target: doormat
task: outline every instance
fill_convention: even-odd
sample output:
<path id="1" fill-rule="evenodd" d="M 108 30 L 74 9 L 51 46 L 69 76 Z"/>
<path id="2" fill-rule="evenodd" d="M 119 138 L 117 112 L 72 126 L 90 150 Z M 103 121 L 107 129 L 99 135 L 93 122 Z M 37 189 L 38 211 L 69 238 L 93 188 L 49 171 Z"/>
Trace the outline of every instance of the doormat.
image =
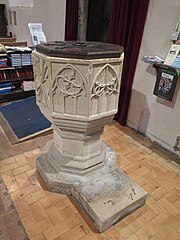
<path id="1" fill-rule="evenodd" d="M 6 135 L 11 143 L 14 144 L 28 139 L 52 130 L 51 125 L 51 124 L 43 115 L 40 111 L 38 106 L 36 104 L 36 100 L 35 96 L 29 98 L 14 102 L 8 104 L 0 107 L 0 124 Z"/>

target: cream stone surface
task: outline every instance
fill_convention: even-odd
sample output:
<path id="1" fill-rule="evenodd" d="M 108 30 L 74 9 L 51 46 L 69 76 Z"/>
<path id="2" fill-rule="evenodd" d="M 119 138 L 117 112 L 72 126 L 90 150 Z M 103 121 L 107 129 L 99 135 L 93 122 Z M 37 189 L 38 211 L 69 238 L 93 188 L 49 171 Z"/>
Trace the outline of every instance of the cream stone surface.
<path id="1" fill-rule="evenodd" d="M 90 216 L 99 231 L 103 231 L 122 218 L 145 203 L 146 193 L 142 189 L 120 170 L 115 166 L 115 154 L 100 138 L 105 125 L 111 122 L 115 113 L 117 112 L 120 83 L 123 60 L 123 54 L 118 58 L 108 58 L 88 60 L 80 59 L 50 57 L 36 51 L 33 51 L 33 57 L 34 77 L 35 81 L 36 97 L 37 104 L 42 112 L 52 123 L 54 135 L 53 141 L 48 143 L 41 155 L 37 160 L 37 169 L 50 190 L 72 195 Z M 131 201 L 127 200 L 128 196 L 132 195 L 135 189 L 135 193 Z"/>
<path id="2" fill-rule="evenodd" d="M 104 163 L 106 148 L 105 144 L 101 141 L 100 137 L 103 131 L 105 125 L 111 122 L 113 117 L 117 110 L 120 83 L 119 81 L 122 69 L 123 56 L 120 58 L 114 58 L 90 60 L 56 58 L 47 56 L 38 52 L 33 52 L 33 64 L 34 68 L 37 103 L 44 115 L 53 123 L 54 133 L 54 142 L 50 150 L 49 158 L 58 166 L 65 170 L 75 172 L 79 171 L 81 175 L 90 170 L 90 168 L 98 164 L 100 168 Z M 59 156 L 57 161 L 56 155 Z"/>
<path id="3" fill-rule="evenodd" d="M 90 173 L 86 172 L 85 176 L 80 176 L 76 174 L 72 174 L 70 171 L 68 174 L 57 168 L 52 161 L 49 161 L 49 155 L 48 153 L 52 143 L 49 143 L 42 153 L 37 162 L 37 167 L 39 172 L 43 178 L 49 190 L 62 193 L 73 196 L 74 198 L 86 212 L 90 217 L 99 232 L 103 232 L 121 219 L 128 215 L 141 206 L 144 205 L 146 198 L 146 192 L 121 170 L 116 167 L 115 162 L 115 153 L 107 146 L 106 156 L 105 154 L 106 164 L 98 170 L 96 165 Z"/>

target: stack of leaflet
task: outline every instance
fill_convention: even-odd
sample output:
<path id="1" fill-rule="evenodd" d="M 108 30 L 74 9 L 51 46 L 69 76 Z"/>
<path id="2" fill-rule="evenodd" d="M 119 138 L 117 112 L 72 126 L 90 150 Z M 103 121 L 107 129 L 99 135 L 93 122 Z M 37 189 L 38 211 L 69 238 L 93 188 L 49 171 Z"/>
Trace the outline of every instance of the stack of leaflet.
<path id="1" fill-rule="evenodd" d="M 10 54 L 9 60 L 10 59 L 11 66 L 16 67 L 17 66 L 21 66 L 21 54 L 15 53 L 14 54 Z"/>
<path id="2" fill-rule="evenodd" d="M 170 48 L 165 59 L 164 64 L 172 66 L 176 68 L 180 68 L 180 45 L 173 44 Z"/>
<path id="3" fill-rule="evenodd" d="M 32 65 L 32 60 L 31 53 L 22 53 L 22 66 Z"/>
<path id="4" fill-rule="evenodd" d="M 11 84 L 13 83 L 4 83 L 0 84 L 0 94 L 11 92 L 11 90 L 15 87 Z"/>

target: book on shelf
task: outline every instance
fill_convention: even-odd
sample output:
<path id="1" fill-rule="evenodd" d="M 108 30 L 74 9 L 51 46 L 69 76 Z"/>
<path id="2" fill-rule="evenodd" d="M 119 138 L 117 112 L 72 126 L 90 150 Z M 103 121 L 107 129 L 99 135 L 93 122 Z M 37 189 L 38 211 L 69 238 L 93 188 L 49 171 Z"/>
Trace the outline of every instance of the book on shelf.
<path id="1" fill-rule="evenodd" d="M 22 66 L 31 65 L 32 63 L 32 57 L 30 53 L 23 53 L 22 55 L 21 53 Z"/>
<path id="2" fill-rule="evenodd" d="M 9 80 L 18 79 L 29 78 L 33 77 L 33 70 L 31 66 L 27 66 L 27 67 L 18 68 L 10 69 L 3 69 L 1 70 L 0 68 L 0 83 L 1 81 L 2 80 Z"/>
<path id="3" fill-rule="evenodd" d="M 0 54 L 0 68 L 6 67 L 7 65 L 7 61 L 8 59 L 6 54 Z"/>
<path id="4" fill-rule="evenodd" d="M 9 65 L 15 67 L 19 66 L 23 66 L 32 65 L 32 58 L 31 53 L 12 53 L 8 55 L 9 61 Z"/>
<path id="5" fill-rule="evenodd" d="M 23 81 L 21 85 L 21 89 L 25 91 L 35 90 L 33 89 L 35 89 L 34 84 L 34 82 L 32 81 Z"/>
<path id="6" fill-rule="evenodd" d="M 0 94 L 11 92 L 13 88 L 14 89 L 15 88 L 13 84 L 11 83 L 3 83 L 1 84 L 0 85 Z"/>

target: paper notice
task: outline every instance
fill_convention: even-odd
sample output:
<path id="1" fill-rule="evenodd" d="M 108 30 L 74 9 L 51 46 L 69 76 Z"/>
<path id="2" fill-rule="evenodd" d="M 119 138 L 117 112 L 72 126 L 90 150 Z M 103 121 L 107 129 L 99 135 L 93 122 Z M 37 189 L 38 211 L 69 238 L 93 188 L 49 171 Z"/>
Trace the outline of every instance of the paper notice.
<path id="1" fill-rule="evenodd" d="M 42 29 L 42 24 L 40 23 L 29 23 L 28 25 L 29 29 L 32 42 L 33 46 L 37 46 L 36 45 L 41 43 L 46 42 L 46 37 Z"/>

